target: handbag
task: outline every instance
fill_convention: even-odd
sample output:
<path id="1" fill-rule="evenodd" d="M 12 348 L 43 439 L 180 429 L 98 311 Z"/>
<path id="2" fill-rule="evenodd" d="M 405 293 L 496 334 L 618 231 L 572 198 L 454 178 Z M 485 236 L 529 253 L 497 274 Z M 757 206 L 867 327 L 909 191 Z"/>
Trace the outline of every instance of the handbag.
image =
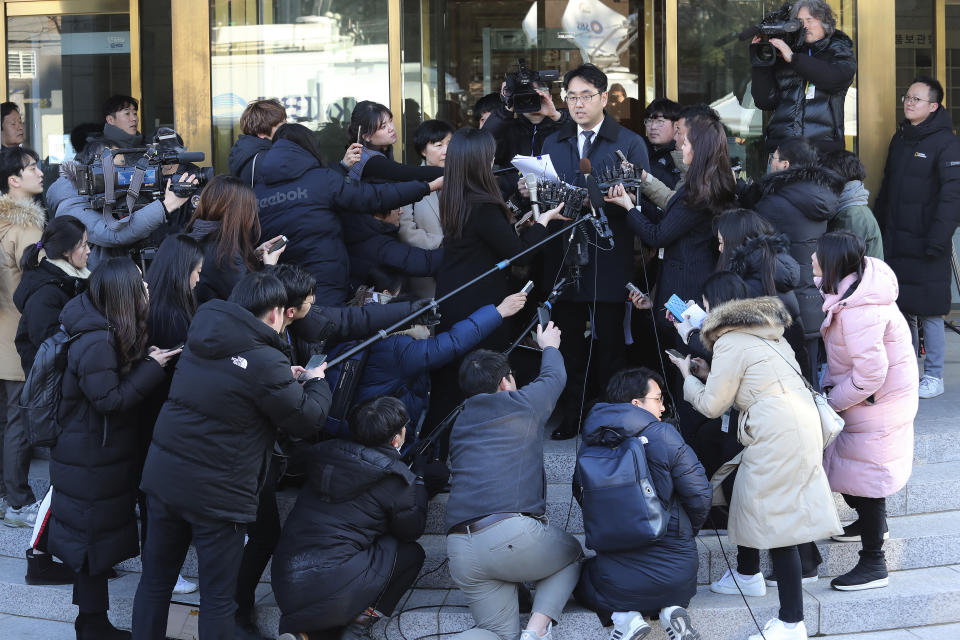
<path id="1" fill-rule="evenodd" d="M 824 449 L 832 443 L 843 429 L 845 424 L 844 419 L 830 406 L 827 398 L 822 394 L 816 391 L 807 379 L 776 349 L 765 339 L 758 338 L 764 342 L 786 362 L 795 371 L 811 394 L 819 415 Z"/>

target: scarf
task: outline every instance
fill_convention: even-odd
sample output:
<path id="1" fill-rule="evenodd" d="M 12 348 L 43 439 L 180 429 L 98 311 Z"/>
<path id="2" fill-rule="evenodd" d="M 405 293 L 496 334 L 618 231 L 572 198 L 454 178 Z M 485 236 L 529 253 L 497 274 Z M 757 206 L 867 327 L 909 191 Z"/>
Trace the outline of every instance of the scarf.
<path id="1" fill-rule="evenodd" d="M 863 205 L 868 205 L 869 192 L 861 180 L 855 180 L 846 183 L 839 198 L 838 209 L 840 211 L 852 206 Z"/>
<path id="2" fill-rule="evenodd" d="M 120 148 L 134 148 L 143 146 L 144 143 L 142 134 L 138 132 L 135 134 L 130 134 L 106 122 L 103 131 L 103 136 L 106 140 L 118 144 Z"/>
<path id="3" fill-rule="evenodd" d="M 64 259 L 54 259 L 47 257 L 46 260 L 61 270 L 66 274 L 71 277 L 85 280 L 89 278 L 91 272 L 85 267 L 82 269 L 78 269 Z"/>

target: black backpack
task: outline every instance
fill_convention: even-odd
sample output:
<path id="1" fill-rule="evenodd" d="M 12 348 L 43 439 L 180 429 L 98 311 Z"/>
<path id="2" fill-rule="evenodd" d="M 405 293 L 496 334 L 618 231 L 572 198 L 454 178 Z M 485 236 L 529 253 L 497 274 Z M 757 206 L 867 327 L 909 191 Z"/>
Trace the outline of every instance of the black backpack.
<path id="1" fill-rule="evenodd" d="M 635 436 L 624 438 L 614 446 L 592 445 L 582 447 L 579 452 L 576 465 L 574 484 L 579 490 L 578 498 L 582 508 L 587 547 L 598 552 L 628 551 L 657 542 L 666 532 L 670 518 L 670 512 L 657 495 L 649 470 L 643 443 L 640 437 L 642 431 Z"/>
<path id="2" fill-rule="evenodd" d="M 62 392 L 63 375 L 66 368 L 68 347 L 85 331 L 70 336 L 62 326 L 39 346 L 32 366 L 27 376 L 22 389 L 18 406 L 21 410 L 26 429 L 26 438 L 30 446 L 54 446 L 62 430 L 58 415 Z"/>

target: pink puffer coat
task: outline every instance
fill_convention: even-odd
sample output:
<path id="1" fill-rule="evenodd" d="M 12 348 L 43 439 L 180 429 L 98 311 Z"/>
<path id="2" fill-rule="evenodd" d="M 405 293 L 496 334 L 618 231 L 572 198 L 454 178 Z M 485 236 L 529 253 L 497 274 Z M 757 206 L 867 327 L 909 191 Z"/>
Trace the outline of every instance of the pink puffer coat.
<path id="1" fill-rule="evenodd" d="M 913 424 L 918 408 L 918 366 L 906 321 L 896 304 L 898 285 L 893 271 L 882 261 L 868 257 L 862 279 L 853 294 L 843 297 L 856 278 L 854 273 L 841 280 L 837 294 L 824 294 L 823 310 L 827 314 L 821 330 L 826 349 L 828 370 L 823 387 L 832 387 L 829 393 L 830 404 L 842 415 L 846 424 L 840 435 L 824 453 L 824 465 L 832 490 L 852 495 L 877 498 L 892 495 L 902 488 L 911 474 L 913 453 Z"/>

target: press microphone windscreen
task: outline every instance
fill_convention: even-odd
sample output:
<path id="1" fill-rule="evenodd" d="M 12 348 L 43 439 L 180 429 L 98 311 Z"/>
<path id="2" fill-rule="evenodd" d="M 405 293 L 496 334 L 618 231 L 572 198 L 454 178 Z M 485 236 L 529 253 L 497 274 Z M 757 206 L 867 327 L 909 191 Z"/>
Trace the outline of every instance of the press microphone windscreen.
<path id="1" fill-rule="evenodd" d="M 585 175 L 592 174 L 592 164 L 589 158 L 584 157 L 580 159 L 579 164 L 580 173 Z"/>

